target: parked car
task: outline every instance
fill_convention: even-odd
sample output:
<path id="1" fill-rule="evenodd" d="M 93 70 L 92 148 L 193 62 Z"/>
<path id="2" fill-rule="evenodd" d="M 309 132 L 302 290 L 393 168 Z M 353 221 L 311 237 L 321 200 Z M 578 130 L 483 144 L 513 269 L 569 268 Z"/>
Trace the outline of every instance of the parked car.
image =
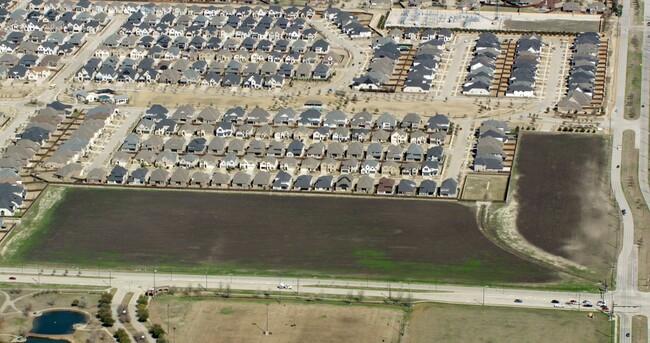
<path id="1" fill-rule="evenodd" d="M 602 307 L 602 306 L 606 306 L 606 302 L 604 301 L 598 301 L 597 304 L 597 306 Z"/>
<path id="2" fill-rule="evenodd" d="M 559 300 L 552 300 L 551 303 L 554 304 L 559 304 L 560 303 Z"/>
<path id="3" fill-rule="evenodd" d="M 278 289 L 286 289 L 291 290 L 292 288 L 292 286 L 287 284 L 281 283 L 278 285 Z"/>
<path id="4" fill-rule="evenodd" d="M 578 305 L 578 302 L 575 300 L 573 299 L 569 301 L 565 304 L 574 305 Z"/>
<path id="5" fill-rule="evenodd" d="M 555 308 L 563 308 L 565 307 L 564 304 L 556 303 L 553 305 Z"/>
<path id="6" fill-rule="evenodd" d="M 12 277 L 14 276 L 10 277 L 9 276 L 9 280 L 16 280 L 16 277 Z"/>
<path id="7" fill-rule="evenodd" d="M 517 303 L 523 303 L 523 300 L 521 299 L 515 299 L 514 302 Z"/>
<path id="8" fill-rule="evenodd" d="M 601 310 L 605 312 L 608 312 L 609 310 L 609 308 L 607 306 L 603 305 L 602 307 L 601 305 Z"/>

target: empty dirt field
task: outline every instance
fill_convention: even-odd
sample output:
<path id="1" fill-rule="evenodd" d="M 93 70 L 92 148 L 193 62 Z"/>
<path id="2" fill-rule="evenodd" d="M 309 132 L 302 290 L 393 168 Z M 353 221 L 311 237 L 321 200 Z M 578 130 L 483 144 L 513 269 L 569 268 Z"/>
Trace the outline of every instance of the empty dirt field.
<path id="1" fill-rule="evenodd" d="M 444 342 L 499 342 L 503 343 L 514 342 L 548 342 L 581 343 L 612 342 L 612 322 L 609 322 L 606 315 L 599 313 L 595 313 L 593 318 L 588 317 L 588 312 L 581 312 L 552 309 L 524 309 L 500 307 L 444 304 L 417 304 L 407 327 L 407 343 Z"/>
<path id="2" fill-rule="evenodd" d="M 581 21 L 577 20 L 573 21 L 565 20 L 546 20 L 534 21 L 526 20 L 506 19 L 504 22 L 504 28 L 511 30 L 535 31 L 540 32 L 574 32 L 576 33 L 588 31 L 599 31 L 599 23 L 597 20 L 587 21 Z"/>
<path id="3" fill-rule="evenodd" d="M 610 277 L 610 265 L 614 262 L 617 251 L 618 214 L 611 200 L 608 171 L 609 165 L 609 143 L 605 137 L 599 135 L 526 133 L 522 135 L 517 155 L 515 178 L 516 191 L 515 200 L 518 207 L 516 223 L 519 232 L 531 243 L 549 252 L 591 268 L 599 278 L 606 280 Z"/>
<path id="4" fill-rule="evenodd" d="M 497 175 L 475 174 L 468 174 L 465 180 L 462 195 L 462 200 L 479 201 L 504 201 L 508 184 L 508 175 Z"/>
<path id="5" fill-rule="evenodd" d="M 132 267 L 169 267 L 204 272 L 207 266 L 213 272 L 245 273 L 335 275 L 405 280 L 475 282 L 557 282 L 556 273 L 521 259 L 492 244 L 478 229 L 474 208 L 453 202 L 357 198 L 176 191 L 138 190 L 72 187 L 65 190 L 62 201 L 48 208 L 43 221 L 30 220 L 35 214 L 27 213 L 24 222 L 30 223 L 19 228 L 8 241 L 9 249 L 3 249 L 5 263 L 56 263 L 127 268 Z M 47 193 L 61 188 L 49 186 L 43 198 L 48 199 Z"/>
<path id="6" fill-rule="evenodd" d="M 232 299 L 226 300 L 216 299 L 167 297 L 156 298 L 150 305 L 151 320 L 167 328 L 167 305 L 169 305 L 169 324 L 172 329 L 169 335 L 170 341 L 189 343 L 235 342 L 288 342 L 307 342 L 324 343 L 355 342 L 362 343 L 379 342 L 394 343 L 399 342 L 399 331 L 404 315 L 402 310 L 383 307 L 375 307 L 338 305 L 279 303 L 273 300 L 263 301 Z M 265 337 L 262 332 L 266 329 L 267 305 L 269 318 L 268 327 L 271 334 Z"/>

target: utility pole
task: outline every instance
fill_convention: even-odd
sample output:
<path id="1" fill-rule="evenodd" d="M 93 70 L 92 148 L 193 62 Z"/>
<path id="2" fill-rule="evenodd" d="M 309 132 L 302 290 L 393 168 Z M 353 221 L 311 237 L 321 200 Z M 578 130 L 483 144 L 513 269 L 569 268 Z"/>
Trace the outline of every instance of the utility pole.
<path id="1" fill-rule="evenodd" d="M 169 318 L 169 302 L 167 305 L 167 333 L 171 332 L 169 330 L 170 323 Z"/>
<path id="2" fill-rule="evenodd" d="M 483 306 L 485 306 L 485 288 L 486 288 L 484 285 L 483 290 L 482 305 Z"/>
<path id="3" fill-rule="evenodd" d="M 208 281 L 207 272 L 208 272 L 206 268 L 205 279 L 205 288 L 207 292 L 208 286 Z"/>
<path id="4" fill-rule="evenodd" d="M 267 310 L 266 323 L 265 328 L 264 335 L 268 335 L 270 334 L 269 327 L 269 305 L 268 303 L 266 304 Z"/>

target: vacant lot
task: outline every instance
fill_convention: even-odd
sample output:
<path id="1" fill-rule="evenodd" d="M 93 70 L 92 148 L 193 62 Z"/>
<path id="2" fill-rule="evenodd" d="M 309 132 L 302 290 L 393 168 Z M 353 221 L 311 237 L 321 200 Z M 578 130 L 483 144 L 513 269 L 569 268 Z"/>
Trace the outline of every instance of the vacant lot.
<path id="1" fill-rule="evenodd" d="M 587 313 L 561 310 L 523 309 L 500 307 L 442 304 L 421 304 L 416 305 L 408 326 L 408 343 L 441 342 L 559 342 L 567 343 L 611 342 L 612 327 L 606 316 L 599 313 L 588 319 Z"/>
<path id="2" fill-rule="evenodd" d="M 555 280 L 555 274 L 545 269 L 524 261 L 492 244 L 477 228 L 475 209 L 457 203 L 421 201 L 252 194 L 111 189 L 69 188 L 65 193 L 64 198 L 51 214 L 41 216 L 51 219 L 37 230 L 20 240 L 11 240 L 16 252 L 4 258 L 10 262 L 46 262 L 96 266 L 160 266 L 193 267 L 204 273 L 206 267 L 213 267 L 214 272 L 322 273 L 326 274 L 431 281 L 498 282 L 542 282 Z"/>
<path id="3" fill-rule="evenodd" d="M 552 134 L 524 134 L 521 139 L 517 160 L 516 199 L 518 203 L 517 227 L 520 233 L 530 242 L 546 251 L 566 258 L 592 268 L 605 278 L 609 276 L 606 272 L 615 258 L 617 251 L 617 214 L 610 199 L 610 184 L 608 176 L 608 144 L 605 137 L 594 135 Z"/>
<path id="4" fill-rule="evenodd" d="M 462 195 L 462 200 L 483 201 L 504 201 L 508 183 L 508 175 L 492 175 L 468 174 L 465 180 Z"/>
<path id="5" fill-rule="evenodd" d="M 584 21 L 554 20 L 532 21 L 506 19 L 504 22 L 504 28 L 511 30 L 518 30 L 542 32 L 572 32 L 599 31 L 599 21 Z"/>
<path id="6" fill-rule="evenodd" d="M 284 303 L 240 300 L 234 299 L 229 300 L 162 297 L 155 299 L 150 305 L 151 321 L 167 327 L 167 305 L 169 305 L 169 325 L 177 330 L 171 330 L 169 337 L 172 342 L 175 335 L 178 342 L 193 343 L 234 342 L 310 342 L 321 343 L 330 342 L 334 343 L 345 342 L 398 342 L 399 331 L 404 312 L 400 309 L 393 309 L 378 307 Z M 267 305 L 269 318 L 268 328 L 272 335 L 262 336 L 266 327 Z"/>

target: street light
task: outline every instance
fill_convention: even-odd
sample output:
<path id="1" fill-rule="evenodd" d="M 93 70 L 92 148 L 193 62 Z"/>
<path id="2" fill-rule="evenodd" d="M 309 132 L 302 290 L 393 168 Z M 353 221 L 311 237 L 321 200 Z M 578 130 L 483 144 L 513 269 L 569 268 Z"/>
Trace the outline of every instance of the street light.
<path id="1" fill-rule="evenodd" d="M 155 268 L 153 271 L 153 290 L 152 297 L 155 297 L 156 293 L 156 275 L 157 271 Z"/>

